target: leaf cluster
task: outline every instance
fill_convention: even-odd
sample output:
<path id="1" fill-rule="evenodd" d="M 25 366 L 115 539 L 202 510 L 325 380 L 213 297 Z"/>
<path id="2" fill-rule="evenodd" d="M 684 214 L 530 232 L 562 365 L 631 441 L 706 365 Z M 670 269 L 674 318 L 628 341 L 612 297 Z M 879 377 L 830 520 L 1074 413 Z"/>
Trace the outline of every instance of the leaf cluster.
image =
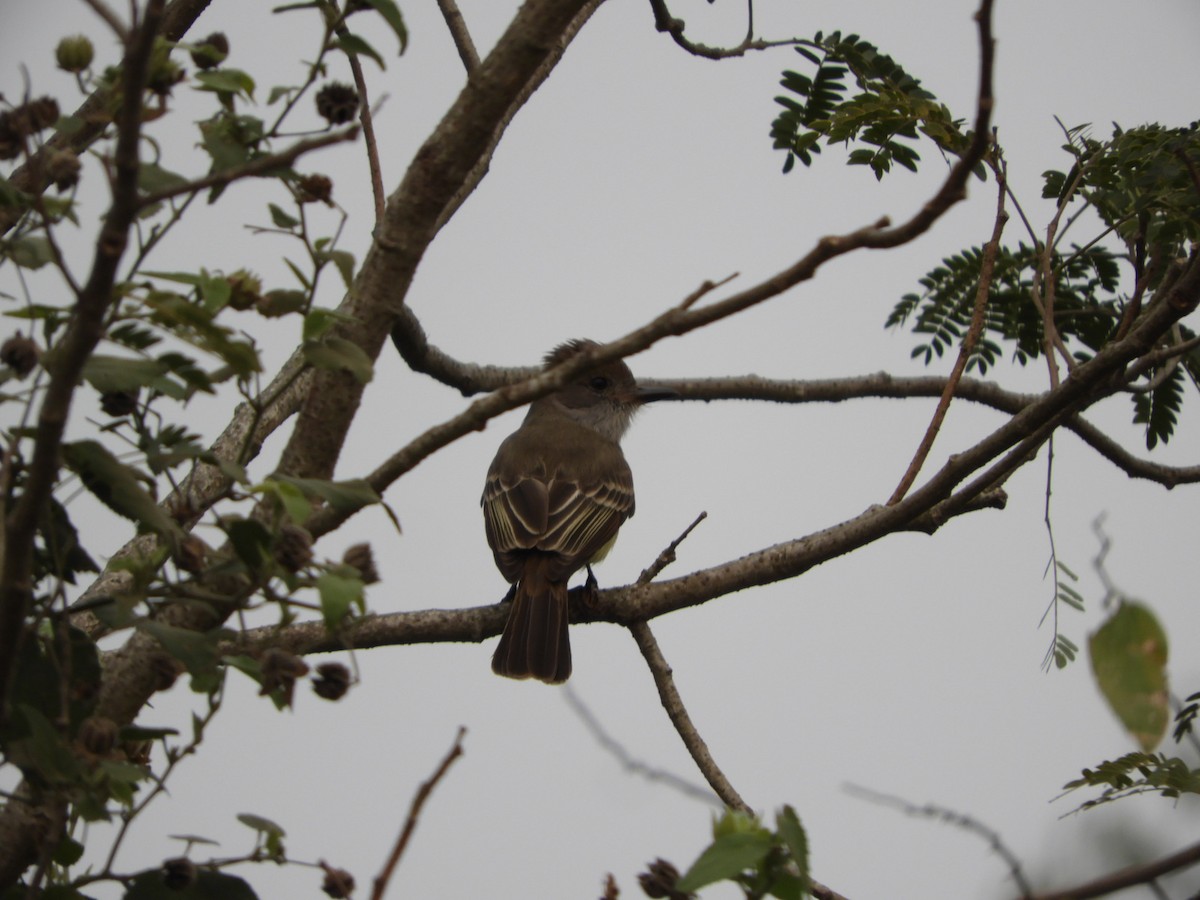
<path id="1" fill-rule="evenodd" d="M 776 813 L 776 827 L 773 832 L 756 817 L 730 809 L 713 823 L 713 840 L 675 885 L 676 891 L 687 895 L 718 881 L 730 881 L 740 886 L 748 900 L 773 896 L 782 900 L 800 900 L 809 894 L 808 837 L 794 809 L 785 805 Z"/>
<path id="2" fill-rule="evenodd" d="M 847 164 L 868 166 L 879 180 L 896 165 L 916 172 L 920 157 L 913 145 L 923 137 L 932 141 L 941 152 L 953 155 L 961 153 L 971 140 L 963 121 L 953 117 L 947 107 L 889 56 L 856 34 L 843 35 L 837 30 L 828 35 L 818 32 L 811 41 L 800 41 L 793 49 L 815 68 L 811 75 L 786 69 L 780 83 L 789 93 L 774 98 L 783 109 L 771 124 L 772 146 L 787 153 L 782 171 L 791 172 L 797 160 L 810 167 L 822 143 L 853 146 Z M 858 92 L 850 96 L 846 76 L 852 76 Z"/>
<path id="3" fill-rule="evenodd" d="M 988 289 L 983 334 L 968 359 L 967 368 L 983 374 L 1003 357 L 1002 342 L 1011 346 L 1012 358 L 1022 366 L 1044 353 L 1044 315 L 1030 299 L 1042 259 L 1041 249 L 1022 243 L 1016 247 L 999 247 Z M 910 353 L 928 364 L 950 351 L 954 352 L 966 334 L 972 318 L 980 285 L 984 247 L 975 245 L 946 258 L 918 281 L 923 291 L 906 293 L 889 314 L 885 327 L 902 327 L 910 322 L 913 333 L 929 337 Z M 1118 292 L 1120 281 L 1119 260 L 1104 247 L 1090 246 L 1051 256 L 1051 268 L 1054 273 L 1055 327 L 1066 342 L 1076 342 L 1078 358 L 1084 359 L 1110 339 L 1118 324 L 1120 308 Z"/>
<path id="4" fill-rule="evenodd" d="M 1083 768 L 1080 778 L 1068 782 L 1064 787 L 1069 792 L 1086 786 L 1104 788 L 1099 796 L 1082 804 L 1080 809 L 1087 809 L 1137 793 L 1158 793 L 1167 798 L 1177 798 L 1184 794 L 1200 794 L 1200 769 L 1191 768 L 1183 759 L 1158 753 L 1135 751 L 1113 760 L 1105 761 L 1093 768 Z"/>

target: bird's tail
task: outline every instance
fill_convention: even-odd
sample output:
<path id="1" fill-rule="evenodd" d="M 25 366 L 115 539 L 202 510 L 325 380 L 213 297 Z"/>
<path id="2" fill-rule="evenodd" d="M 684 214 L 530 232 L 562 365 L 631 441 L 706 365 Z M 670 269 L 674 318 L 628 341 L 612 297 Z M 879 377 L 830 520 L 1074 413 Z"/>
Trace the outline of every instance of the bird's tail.
<path id="1" fill-rule="evenodd" d="M 565 682 L 571 673 L 572 667 L 568 628 L 568 598 L 566 581 L 551 580 L 547 570 L 550 559 L 534 556 L 529 561 L 516 586 L 508 619 L 492 660 L 492 667 L 495 674 L 518 679 L 533 678 L 552 684 Z"/>

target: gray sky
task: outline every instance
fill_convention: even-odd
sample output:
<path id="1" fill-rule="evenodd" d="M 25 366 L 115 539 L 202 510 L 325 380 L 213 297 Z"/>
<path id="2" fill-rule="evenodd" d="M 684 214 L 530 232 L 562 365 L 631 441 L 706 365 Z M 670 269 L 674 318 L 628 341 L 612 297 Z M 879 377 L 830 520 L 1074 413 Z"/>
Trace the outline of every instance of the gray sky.
<path id="1" fill-rule="evenodd" d="M 1049 803 L 1081 768 L 1134 749 L 1095 691 L 1086 661 L 1047 675 L 1038 668 L 1051 633 L 1037 624 L 1048 601 L 1044 454 L 1009 483 L 1009 508 L 961 517 L 934 536 L 898 535 L 783 584 L 733 595 L 652 623 L 696 724 L 741 796 L 767 814 L 790 802 L 808 827 L 815 876 L 853 899 L 1012 897 L 1004 865 L 979 839 L 932 821 L 914 820 L 846 793 L 848 783 L 967 813 L 1001 834 L 1042 888 L 1129 861 L 1105 841 L 1122 827 L 1154 855 L 1186 845 L 1197 828 L 1196 803 L 1146 798 L 1063 819 L 1087 794 Z M 828 148 L 814 169 L 783 176 L 768 137 L 780 70 L 803 65 L 789 48 L 718 64 L 688 57 L 655 30 L 645 1 L 609 0 L 510 129 L 486 180 L 426 255 L 408 299 L 435 344 L 461 359 L 528 365 L 565 337 L 620 337 L 709 280 L 739 272 L 742 286 L 791 264 L 821 236 L 912 213 L 945 173 L 934 149 L 922 147 L 922 174 L 895 173 L 881 184 Z M 365 897 L 405 817 L 411 796 L 466 725 L 465 753 L 428 803 L 389 897 L 595 897 L 611 871 L 627 896 L 639 896 L 635 874 L 658 855 L 685 868 L 709 840 L 709 808 L 668 788 L 627 774 L 590 736 L 557 689 L 492 677 L 489 644 L 390 648 L 358 654 L 364 682 L 336 705 L 299 691 L 295 712 L 278 714 L 237 674 L 206 743 L 127 840 L 118 867 L 131 872 L 181 851 L 165 834 L 193 833 L 221 840 L 220 854 L 241 853 L 253 837 L 234 815 L 255 812 L 284 825 L 290 854 L 351 869 Z M 603 586 L 629 583 L 702 509 L 709 514 L 667 574 L 681 574 L 834 524 L 888 498 L 922 435 L 932 403 L 860 401 L 830 407 L 660 403 L 640 417 L 625 445 L 637 481 L 638 513 L 597 575 Z M 1107 0 L 999 0 L 996 120 L 1014 188 L 1031 219 L 1044 224 L 1040 172 L 1069 165 L 1055 116 L 1107 138 L 1111 122 L 1185 124 L 1193 119 L 1198 4 L 1163 0 L 1151 7 Z M 630 362 L 642 378 L 752 373 L 789 378 L 927 371 L 908 358 L 914 337 L 882 329 L 890 307 L 945 255 L 988 238 L 994 206 L 993 186 L 973 184 L 971 198 L 905 250 L 841 258 L 788 294 L 723 325 L 663 343 Z M 1102 620 L 1092 521 L 1106 513 L 1112 578 L 1155 608 L 1172 638 L 1172 684 L 1180 695 L 1200 689 L 1194 490 L 1132 482 L 1067 434 L 1056 441 L 1052 515 L 1059 557 L 1080 573 L 1087 613 L 1063 612 L 1063 632 L 1081 645 Z M 504 594 L 483 536 L 478 500 L 489 457 L 520 417 L 514 412 L 427 461 L 386 495 L 405 528 L 398 537 L 382 513 L 369 510 L 317 548 L 332 558 L 357 540 L 372 540 L 384 579 L 369 592 L 374 611 L 482 605 Z M 972 1 L 774 3 L 756 9 L 758 32 L 768 38 L 854 30 L 893 56 L 960 115 L 970 119 L 978 70 Z M 411 49 L 397 60 L 389 34 L 370 33 L 389 70 L 371 71 L 386 183 L 391 187 L 464 80 L 460 64 L 433 2 L 404 2 Z M 699 782 L 630 637 L 616 626 L 575 627 L 573 689 L 629 752 L 646 763 Z M 255 269 L 270 286 L 290 286 L 280 256 L 300 249 L 244 230 L 284 193 L 269 185 L 229 194 L 164 245 L 150 268 Z M 338 475 L 363 475 L 408 439 L 463 408 L 456 393 L 413 374 L 386 348 Z M 294 84 L 314 50 L 306 15 L 270 16 L 268 4 L 215 1 L 194 32 L 227 31 L 234 46 L 229 63 L 254 73 L 263 103 L 272 84 Z M 83 4 L 64 0 L 4 0 L 0 38 L 0 92 L 18 98 L 25 61 L 37 93 L 69 90 L 51 52 L 63 32 L 105 33 Z M 307 162 L 334 177 L 336 198 L 352 214 L 340 244 L 361 259 L 370 236 L 370 192 L 360 145 Z M 738 2 L 671 4 L 705 42 L 736 43 L 744 28 Z M 206 114 L 185 86 L 152 134 L 202 172 L 190 123 Z M 302 867 L 243 869 L 261 896 L 318 896 L 319 874 Z M 956 403 L 929 465 L 999 425 L 999 416 Z M 493 42 L 517 4 L 459 0 L 481 52 Z M 143 723 L 186 728 L 190 694 L 182 683 L 143 714 Z M 1142 450 L 1125 398 L 1088 415 Z M 277 364 L 299 336 L 291 321 L 263 328 L 247 315 Z M 1191 414 L 1160 461 L 1194 464 L 1198 430 Z M 196 403 L 190 425 L 213 437 L 225 420 L 227 403 Z M 1044 369 L 999 370 L 1003 384 L 1042 390 Z M 272 467 L 279 440 L 265 448 L 260 476 Z M 82 247 L 102 206 L 85 211 Z M 0 290 L 17 293 L 10 270 L 2 269 Z M 99 62 L 113 60 L 111 41 L 99 40 Z M 1012 221 L 1007 240 L 1029 240 Z M 332 279 L 323 302 L 340 300 Z"/>

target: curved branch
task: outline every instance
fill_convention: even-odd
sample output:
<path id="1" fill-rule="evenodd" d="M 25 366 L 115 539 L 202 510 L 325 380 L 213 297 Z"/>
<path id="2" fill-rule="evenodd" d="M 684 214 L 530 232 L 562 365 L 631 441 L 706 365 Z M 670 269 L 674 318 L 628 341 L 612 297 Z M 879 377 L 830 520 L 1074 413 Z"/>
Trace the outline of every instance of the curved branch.
<path id="1" fill-rule="evenodd" d="M 663 707 L 693 760 L 712 789 L 726 806 L 749 814 L 753 812 L 729 781 L 710 754 L 706 743 L 694 726 L 675 686 L 671 667 L 666 661 L 648 624 L 644 620 L 630 624 L 629 630 L 645 660 L 654 680 Z"/>
<path id="2" fill-rule="evenodd" d="M 1200 842 L 1166 857 L 1147 863 L 1130 866 L 1075 887 L 1050 892 L 1026 894 L 1020 900 L 1086 900 L 1107 895 L 1132 886 L 1148 883 L 1162 876 L 1200 863 Z"/>
<path id="3" fill-rule="evenodd" d="M 797 39 L 789 39 L 769 41 L 753 38 L 753 6 L 751 0 L 748 27 L 746 36 L 738 45 L 728 48 L 714 47 L 690 40 L 683 34 L 686 26 L 684 20 L 672 16 L 667 9 L 664 0 L 649 0 L 655 19 L 655 27 L 657 31 L 669 34 L 676 44 L 691 55 L 712 60 L 718 60 L 742 56 L 751 51 L 757 51 L 782 46 L 789 46 L 797 43 Z"/>

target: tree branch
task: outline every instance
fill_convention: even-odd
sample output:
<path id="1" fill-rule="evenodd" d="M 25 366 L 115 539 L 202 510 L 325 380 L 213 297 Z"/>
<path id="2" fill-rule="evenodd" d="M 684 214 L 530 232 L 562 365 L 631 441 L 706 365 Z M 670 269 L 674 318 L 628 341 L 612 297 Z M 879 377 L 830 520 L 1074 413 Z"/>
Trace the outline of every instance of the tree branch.
<path id="1" fill-rule="evenodd" d="M 472 74 L 478 67 L 480 63 L 480 59 L 462 14 L 454 0 L 438 0 L 438 4 L 449 31 L 468 75 Z"/>
<path id="2" fill-rule="evenodd" d="M 344 130 L 323 135 L 319 137 L 298 141 L 285 150 L 259 157 L 239 166 L 214 172 L 204 177 L 169 187 L 141 197 L 137 204 L 143 208 L 179 196 L 195 193 L 213 187 L 223 186 L 242 179 L 267 175 L 278 169 L 290 166 L 301 156 L 314 150 L 343 142 L 356 140 L 360 129 L 356 126 Z"/>
<path id="3" fill-rule="evenodd" d="M 1130 866 L 1107 875 L 1071 888 L 1043 893 L 1026 893 L 1020 900 L 1086 900 L 1107 895 L 1135 885 L 1148 883 L 1162 876 L 1200 863 L 1200 842 L 1175 853 L 1152 862 Z"/>
<path id="4" fill-rule="evenodd" d="M 426 801 L 436 786 L 444 777 L 452 764 L 463 754 L 462 741 L 467 729 L 460 726 L 454 744 L 430 779 L 421 784 L 411 804 L 405 824 L 394 848 L 384 868 L 374 881 L 372 895 L 372 900 L 382 900 L 393 872 L 416 826 L 417 819 Z"/>
<path id="5" fill-rule="evenodd" d="M 931 420 L 914 456 L 888 503 L 893 504 L 899 502 L 911 487 L 927 458 L 945 417 L 956 387 L 963 377 L 967 364 L 983 330 L 986 306 L 991 289 L 996 258 L 1007 217 L 1004 206 L 1006 179 L 1000 165 L 994 168 L 998 184 L 997 210 L 992 235 L 983 252 L 973 314 L 967 334 L 963 340 L 955 363 Z"/>

